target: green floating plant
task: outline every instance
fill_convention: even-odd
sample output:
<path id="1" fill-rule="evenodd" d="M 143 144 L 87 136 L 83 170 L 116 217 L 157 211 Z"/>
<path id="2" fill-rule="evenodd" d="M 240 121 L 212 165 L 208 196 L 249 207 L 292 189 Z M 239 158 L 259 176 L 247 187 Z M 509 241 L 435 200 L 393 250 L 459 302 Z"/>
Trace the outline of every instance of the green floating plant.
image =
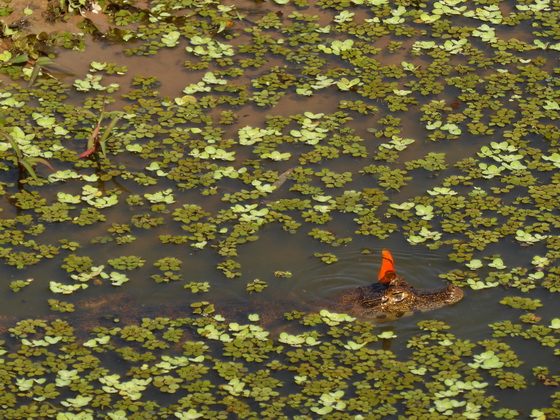
<path id="1" fill-rule="evenodd" d="M 338 261 L 338 259 L 334 254 L 328 253 L 314 253 L 314 256 L 321 259 L 321 261 L 327 264 L 331 264 Z"/>
<path id="2" fill-rule="evenodd" d="M 18 292 L 24 288 L 30 285 L 32 281 L 32 279 L 27 279 L 29 280 L 15 280 L 11 282 L 10 283 L 10 287 L 14 292 Z"/>
<path id="3" fill-rule="evenodd" d="M 251 282 L 247 284 L 246 289 L 249 293 L 253 293 L 254 292 L 258 293 L 261 292 L 268 287 L 267 283 L 259 279 L 256 279 Z"/>
<path id="4" fill-rule="evenodd" d="M 500 303 L 510 306 L 514 308 L 529 310 L 535 310 L 540 307 L 542 307 L 542 302 L 538 299 L 525 298 L 516 296 L 512 297 L 508 296 L 500 301 Z"/>
<path id="5" fill-rule="evenodd" d="M 210 289 L 210 284 L 207 282 L 191 282 L 184 286 L 185 289 L 188 289 L 193 293 L 208 292 Z"/>
<path id="6" fill-rule="evenodd" d="M 135 256 L 122 256 L 112 259 L 108 259 L 107 263 L 116 269 L 125 270 L 130 270 L 138 268 L 143 266 L 145 262 L 143 258 Z"/>

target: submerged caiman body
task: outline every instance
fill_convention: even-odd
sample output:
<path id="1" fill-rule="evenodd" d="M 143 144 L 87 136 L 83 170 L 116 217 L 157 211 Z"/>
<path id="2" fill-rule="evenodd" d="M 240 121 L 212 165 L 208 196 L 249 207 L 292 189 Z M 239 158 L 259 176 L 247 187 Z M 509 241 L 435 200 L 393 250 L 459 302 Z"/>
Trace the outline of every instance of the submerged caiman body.
<path id="1" fill-rule="evenodd" d="M 345 313 L 358 318 L 381 322 L 394 320 L 420 312 L 428 311 L 454 304 L 463 298 L 463 291 L 458 287 L 453 285 L 436 289 L 417 289 L 395 273 L 393 260 L 390 252 L 384 249 L 382 266 L 376 283 L 369 285 L 345 290 L 325 301 L 319 302 L 295 302 L 292 298 L 283 303 L 279 301 L 221 302 L 216 302 L 217 312 L 232 318 L 246 319 L 247 314 L 255 312 L 261 314 L 261 321 L 266 324 L 281 321 L 284 313 L 297 309 L 309 312 L 327 309 L 333 312 Z M 73 322 L 90 328 L 105 320 L 114 325 L 117 318 L 120 325 L 137 324 L 145 317 L 165 317 L 178 318 L 191 315 L 190 302 L 181 297 L 162 305 L 141 304 L 132 296 L 125 293 L 112 293 L 107 295 L 83 300 L 76 302 L 77 313 L 68 315 Z M 4 330 L 16 320 L 9 316 L 0 316 L 0 331 Z M 66 318 L 63 316 L 49 315 L 41 318 Z"/>

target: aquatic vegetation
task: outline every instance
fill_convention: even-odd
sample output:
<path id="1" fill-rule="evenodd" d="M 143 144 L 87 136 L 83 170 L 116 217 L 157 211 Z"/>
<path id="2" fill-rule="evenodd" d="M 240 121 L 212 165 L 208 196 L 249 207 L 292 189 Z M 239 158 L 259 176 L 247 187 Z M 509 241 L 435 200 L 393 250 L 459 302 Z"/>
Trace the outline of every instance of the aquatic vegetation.
<path id="1" fill-rule="evenodd" d="M 276 284 L 299 279 L 292 266 L 275 266 L 254 275 L 248 253 L 268 240 L 288 249 L 295 243 L 325 265 L 336 267 L 342 258 L 329 247 L 353 248 L 367 237 L 376 247 L 381 240 L 420 247 L 449 260 L 440 278 L 490 298 L 506 319 L 488 321 L 488 337 L 512 340 L 518 336 L 547 350 L 557 345 L 557 319 L 546 319 L 550 295 L 560 291 L 559 180 L 558 14 L 551 1 L 539 0 L 519 3 L 482 1 L 392 2 L 385 0 L 280 0 L 244 7 L 214 2 L 168 1 L 137 2 L 65 0 L 40 11 L 5 0 L 0 6 L 4 37 L 0 60 L 0 194 L 5 199 L 0 227 L 6 291 L 24 299 L 41 289 L 45 305 L 60 316 L 75 309 L 74 295 L 89 296 L 96 290 L 134 290 L 146 280 L 154 287 L 174 287 L 192 296 L 202 292 L 208 301 L 192 303 L 194 312 L 207 317 L 161 321 L 158 329 L 149 325 L 100 328 L 82 346 L 74 343 L 70 325 L 23 320 L 9 332 L 19 341 L 6 358 L 6 392 L 0 399 L 6 417 L 86 416 L 100 410 L 110 418 L 125 418 L 134 412 L 152 411 L 165 418 L 221 418 L 223 411 L 240 416 L 362 416 L 520 417 L 522 408 L 498 404 L 492 388 L 511 390 L 535 387 L 506 343 L 490 339 L 470 344 L 434 321 L 423 321 L 416 336 L 405 339 L 399 330 L 378 330 L 332 315 L 291 312 L 289 317 L 315 329 L 285 332 L 276 342 L 254 327 L 228 325 L 213 317 L 213 292 L 226 287 L 243 294 L 276 292 Z M 127 56 L 93 57 L 88 69 L 77 76 L 58 63 L 73 51 L 91 48 L 91 39 L 106 39 Z M 142 63 L 151 57 L 173 67 L 173 85 L 161 75 L 142 75 Z M 40 35 L 29 33 L 44 14 L 49 22 L 82 22 L 72 33 L 40 29 Z M 131 364 L 128 374 L 107 371 L 100 359 L 104 352 Z M 146 397 L 150 393 L 173 396 L 184 388 L 190 393 L 166 408 Z M 405 355 L 376 347 L 378 342 L 402 340 L 412 352 Z M 534 407 L 532 417 L 557 416 L 557 395 L 551 393 L 550 407 Z M 215 272 L 194 275 L 200 261 L 207 261 Z M 182 344 L 185 357 L 162 354 Z M 290 389 L 283 373 L 294 373 Z M 206 373 L 213 372 L 221 379 L 214 383 Z M 195 341 L 184 339 L 205 330 Z M 516 289 L 505 297 L 502 287 Z M 166 63 L 170 52 L 178 63 Z M 538 371 L 551 382 L 559 379 Z"/>
<path id="2" fill-rule="evenodd" d="M 380 340 L 371 335 L 372 323 L 360 332 L 353 327 L 353 318 L 325 312 L 306 331 L 296 334 L 281 333 L 278 338 L 271 338 L 268 331 L 252 323 L 225 322 L 221 316 L 144 319 L 141 325 L 115 325 L 93 329 L 86 341 L 77 342 L 74 329 L 64 321 L 21 320 L 9 330 L 13 343 L 2 347 L 2 356 L 10 361 L 4 365 L 6 390 L 2 395 L 7 415 L 16 416 L 26 411 L 25 404 L 37 400 L 51 403 L 37 406 L 38 413 L 45 417 L 68 415 L 78 409 L 110 415 L 119 410 L 122 416 L 142 412 L 213 415 L 226 409 L 245 416 L 257 407 L 269 413 L 280 413 L 287 409 L 297 413 L 328 413 L 334 410 L 357 416 L 373 412 L 425 415 L 436 412 L 481 417 L 499 417 L 507 412 L 515 418 L 517 410 L 504 408 L 492 390 L 496 388 L 526 391 L 528 378 L 519 372 L 522 362 L 509 346 L 493 338 L 475 343 L 462 340 L 448 332 L 449 326 L 440 321 L 419 321 L 416 334 L 405 343 L 412 350 L 406 358 L 381 348 L 382 340 L 397 339 L 392 330 L 379 334 Z M 118 360 L 127 374 L 104 367 L 103 360 L 109 357 Z M 541 380 L 553 381 L 547 368 L 539 367 L 533 371 Z M 171 345 L 184 349 L 182 354 L 168 355 L 167 350 Z M 542 411 L 555 416 L 555 408 L 540 407 Z M 258 322 L 258 318 L 250 315 L 251 321 Z M 253 368 L 256 362 L 263 368 Z"/>
<path id="3" fill-rule="evenodd" d="M 2 150 L 0 151 L 7 151 L 9 147 L 11 147 L 15 163 L 20 171 L 26 171 L 34 180 L 39 181 L 38 176 L 34 168 L 38 163 L 41 163 L 49 168 L 53 171 L 55 171 L 54 167 L 44 158 L 34 156 L 36 150 L 31 147 L 30 143 L 34 136 L 32 135 L 27 135 L 18 127 L 12 127 L 9 132 L 3 129 L 5 122 L 0 120 L 0 135 L 6 140 L 7 144 L 0 146 Z M 39 125 L 51 125 L 51 118 L 47 122 L 43 117 L 38 114 L 34 114 Z"/>

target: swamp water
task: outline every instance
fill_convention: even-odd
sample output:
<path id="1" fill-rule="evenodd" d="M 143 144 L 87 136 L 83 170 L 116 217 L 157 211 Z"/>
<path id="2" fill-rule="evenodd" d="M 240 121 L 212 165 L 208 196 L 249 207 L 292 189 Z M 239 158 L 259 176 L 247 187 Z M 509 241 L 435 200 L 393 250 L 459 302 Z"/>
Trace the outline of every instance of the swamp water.
<path id="1" fill-rule="evenodd" d="M 84 22 L 83 35 L 34 34 L 32 24 L 46 2 L 14 19 L 18 7 L 3 6 L 13 33 L 4 32 L 0 90 L 1 248 L 3 345 L 0 349 L 0 417 L 9 418 L 426 418 L 553 418 L 559 416 L 558 366 L 559 214 L 559 11 L 552 1 L 442 1 L 433 4 L 379 1 L 211 2 L 180 1 L 111 1 L 95 3 L 68 1 L 48 8 L 49 18 Z M 451 282 L 465 289 L 465 298 L 454 306 L 379 325 L 321 311 L 320 303 L 344 289 L 375 282 L 383 247 L 392 250 L 399 274 L 417 288 L 440 288 Z"/>

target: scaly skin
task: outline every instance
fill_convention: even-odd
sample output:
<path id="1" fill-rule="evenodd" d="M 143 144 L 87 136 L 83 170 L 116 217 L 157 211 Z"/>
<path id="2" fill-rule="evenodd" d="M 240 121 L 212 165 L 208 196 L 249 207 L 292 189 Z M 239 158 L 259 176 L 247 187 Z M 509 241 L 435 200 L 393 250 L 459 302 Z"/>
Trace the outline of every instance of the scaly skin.
<path id="1" fill-rule="evenodd" d="M 415 313 L 433 310 L 454 304 L 462 299 L 464 295 L 463 290 L 453 284 L 445 288 L 435 289 L 417 289 L 409 284 L 401 277 L 394 274 L 392 280 L 386 285 L 378 283 L 344 291 L 339 295 L 336 310 L 361 318 L 371 318 L 381 321 L 388 321 L 411 315 Z"/>

